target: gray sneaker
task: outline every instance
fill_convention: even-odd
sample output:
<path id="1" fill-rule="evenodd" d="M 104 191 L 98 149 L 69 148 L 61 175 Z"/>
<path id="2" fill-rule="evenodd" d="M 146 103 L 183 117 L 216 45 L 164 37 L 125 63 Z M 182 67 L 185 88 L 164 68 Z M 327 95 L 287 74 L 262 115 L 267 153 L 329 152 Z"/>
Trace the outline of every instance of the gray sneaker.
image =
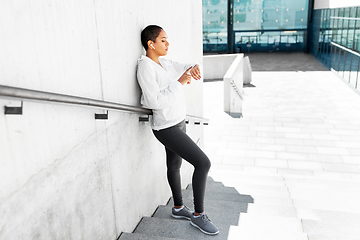
<path id="1" fill-rule="evenodd" d="M 201 216 L 196 218 L 192 215 L 190 224 L 197 228 L 201 231 L 206 234 L 211 235 L 215 235 L 219 233 L 219 231 L 217 228 L 211 221 L 208 217 L 206 213 L 202 214 L 201 215 Z"/>
<path id="2" fill-rule="evenodd" d="M 178 212 L 173 209 L 175 208 L 172 208 L 172 217 L 177 218 L 183 218 L 189 220 L 191 220 L 191 216 L 194 214 L 190 211 L 190 209 L 185 206 L 184 207 L 184 208 L 179 211 Z"/>

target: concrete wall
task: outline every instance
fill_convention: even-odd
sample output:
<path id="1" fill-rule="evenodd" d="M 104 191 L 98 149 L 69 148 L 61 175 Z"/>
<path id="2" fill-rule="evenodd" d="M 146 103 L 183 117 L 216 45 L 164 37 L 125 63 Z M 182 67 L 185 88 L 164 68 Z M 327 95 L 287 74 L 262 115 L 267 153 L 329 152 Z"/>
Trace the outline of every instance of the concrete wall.
<path id="1" fill-rule="evenodd" d="M 314 5 L 314 9 L 318 9 L 337 8 L 342 8 L 347 7 L 360 6 L 360 1 L 358 0 L 315 0 Z"/>
<path id="2" fill-rule="evenodd" d="M 236 54 L 236 58 L 234 60 L 226 73 L 223 78 L 224 86 L 224 112 L 228 113 L 232 117 L 238 118 L 242 117 L 242 102 L 244 97 L 243 94 L 244 72 L 244 54 Z"/>
<path id="3" fill-rule="evenodd" d="M 109 111 L 109 120 L 94 120 L 94 113 L 102 113 L 103 110 L 70 106 L 38 103 L 25 101 L 22 115 L 0 115 L 0 239 L 116 239 L 122 231 L 132 231 L 143 215 L 150 216 L 159 204 L 165 204 L 171 195 L 166 180 L 165 154 L 162 145 L 154 138 L 148 123 L 139 123 L 137 114 Z M 140 0 L 126 1 L 115 0 L 103 1 L 97 0 L 93 1 L 79 0 L 70 1 L 40 0 L 36 1 L 11 0 L 0 2 L 0 85 L 5 85 L 54 92 L 134 105 L 139 105 L 140 91 L 135 76 L 136 60 L 143 52 L 140 41 L 140 32 L 147 24 L 157 24 L 163 27 L 169 36 L 170 48 L 168 57 L 178 61 L 202 63 L 202 4 L 200 0 L 189 0 L 169 2 L 164 0 L 153 2 Z M 202 81 L 193 81 L 192 85 L 184 86 L 187 98 L 188 114 L 202 117 Z M 187 130 L 193 139 L 202 143 L 202 126 L 190 125 Z M 182 170 L 184 187 L 190 182 L 192 169 L 186 162 Z M 0 107 L 21 105 L 19 101 L 0 99 Z"/>
<path id="4" fill-rule="evenodd" d="M 204 79 L 210 80 L 213 79 L 222 79 L 226 73 L 230 66 L 234 60 L 236 58 L 237 54 L 222 54 L 220 55 L 206 55 L 203 57 L 204 73 Z"/>

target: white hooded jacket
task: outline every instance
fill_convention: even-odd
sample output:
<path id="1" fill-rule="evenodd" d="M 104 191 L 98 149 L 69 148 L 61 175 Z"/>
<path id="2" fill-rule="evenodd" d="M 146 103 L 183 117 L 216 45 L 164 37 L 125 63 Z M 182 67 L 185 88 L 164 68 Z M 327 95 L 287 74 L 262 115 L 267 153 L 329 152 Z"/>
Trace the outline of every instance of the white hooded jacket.
<path id="1" fill-rule="evenodd" d="M 153 111 L 153 115 L 151 125 L 152 129 L 159 130 L 173 126 L 185 119 L 186 113 L 186 109 L 185 98 L 181 83 L 178 80 L 185 71 L 193 65 L 189 64 L 182 64 L 163 58 L 159 59 L 161 66 L 148 57 L 143 55 L 138 61 L 137 70 L 137 80 L 142 90 L 141 103 L 143 107 L 151 109 Z"/>

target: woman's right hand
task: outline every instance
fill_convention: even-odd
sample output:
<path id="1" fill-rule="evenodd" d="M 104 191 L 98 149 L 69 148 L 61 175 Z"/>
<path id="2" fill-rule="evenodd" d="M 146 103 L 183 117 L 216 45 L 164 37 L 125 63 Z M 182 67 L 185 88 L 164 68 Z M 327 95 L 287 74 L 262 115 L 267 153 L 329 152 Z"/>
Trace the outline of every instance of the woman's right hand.
<path id="1" fill-rule="evenodd" d="M 180 77 L 178 81 L 183 85 L 187 83 L 188 84 L 192 83 L 191 82 L 191 78 L 192 78 L 190 74 L 190 70 L 193 68 L 191 66 L 190 68 L 186 70 L 182 76 Z"/>

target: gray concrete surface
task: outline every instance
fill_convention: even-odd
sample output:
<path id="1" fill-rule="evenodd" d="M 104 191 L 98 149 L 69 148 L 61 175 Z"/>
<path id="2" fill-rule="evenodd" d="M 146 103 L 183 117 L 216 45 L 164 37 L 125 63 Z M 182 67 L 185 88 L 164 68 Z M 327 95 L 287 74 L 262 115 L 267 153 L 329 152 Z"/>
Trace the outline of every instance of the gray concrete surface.
<path id="1" fill-rule="evenodd" d="M 222 184 L 218 182 L 214 182 L 210 177 L 207 184 L 207 189 L 205 203 L 206 210 L 210 219 L 214 219 L 214 222 L 221 232 L 217 236 L 213 236 L 210 238 L 224 240 L 228 239 L 229 230 L 230 226 L 238 224 L 241 211 L 246 213 L 248 205 L 254 200 L 249 196 L 238 193 L 234 188 L 226 187 Z M 172 198 L 166 206 L 159 206 L 159 207 L 151 218 L 147 217 L 142 220 L 134 232 L 135 235 L 140 234 L 143 236 L 154 236 L 154 240 L 160 237 L 170 237 L 176 239 L 186 239 L 190 240 L 195 239 L 208 239 L 209 237 L 190 225 L 189 221 L 171 218 L 171 209 L 173 205 Z M 191 185 L 183 191 L 184 204 L 192 208 L 193 204 L 192 195 L 192 188 Z M 123 234 L 120 238 L 120 240 L 126 240 L 137 239 L 130 234 Z"/>
<path id="2" fill-rule="evenodd" d="M 250 60 L 253 71 L 328 71 L 328 69 L 318 61 L 310 54 L 298 53 L 245 53 L 245 57 L 248 56 Z"/>

